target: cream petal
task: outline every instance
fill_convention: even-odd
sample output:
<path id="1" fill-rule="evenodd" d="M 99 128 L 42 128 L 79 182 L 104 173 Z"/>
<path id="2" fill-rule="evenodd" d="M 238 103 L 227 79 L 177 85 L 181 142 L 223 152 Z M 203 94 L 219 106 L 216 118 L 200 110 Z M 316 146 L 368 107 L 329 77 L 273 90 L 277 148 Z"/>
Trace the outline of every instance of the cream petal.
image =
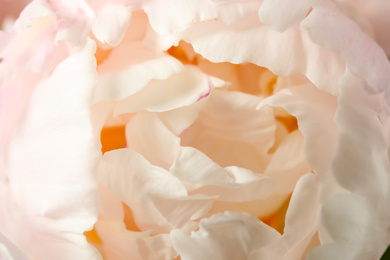
<path id="1" fill-rule="evenodd" d="M 106 2 L 98 11 L 97 15 L 94 20 L 92 26 L 92 30 L 97 39 L 103 43 L 106 42 L 112 46 L 118 45 L 124 36 L 127 28 L 130 23 L 131 17 L 131 8 L 114 2 Z"/>
<path id="2" fill-rule="evenodd" d="M 96 102 L 104 100 L 120 100 L 128 97 L 136 93 L 146 86 L 153 79 L 163 80 L 168 78 L 183 71 L 184 67 L 179 61 L 172 57 L 167 55 L 151 58 L 151 51 L 147 50 L 139 43 L 135 43 L 130 46 L 128 46 L 132 52 L 139 54 L 141 52 L 145 51 L 144 60 L 140 56 L 140 60 L 134 60 L 134 56 L 131 57 L 134 63 L 125 69 L 113 72 L 107 72 L 106 67 L 111 70 L 113 65 L 109 60 L 105 61 L 99 68 L 99 72 L 106 72 L 101 75 L 100 75 L 98 84 L 96 88 L 94 101 Z M 127 58 L 126 62 L 130 62 Z M 130 53 L 127 50 L 127 55 Z"/>
<path id="3" fill-rule="evenodd" d="M 337 101 L 335 97 L 314 87 L 314 85 L 304 85 L 292 87 L 279 92 L 273 96 L 269 97 L 259 104 L 259 108 L 266 105 L 281 106 L 290 114 L 297 118 L 299 128 L 304 138 L 305 152 L 308 164 L 313 171 L 318 174 L 323 184 L 321 188 L 320 197 L 323 201 L 332 194 L 338 185 L 334 181 L 330 171 L 330 164 L 335 154 L 338 143 L 339 128 L 334 121 L 337 105 Z"/>
<path id="4" fill-rule="evenodd" d="M 10 144 L 8 155 L 8 173 L 12 191 L 20 206 L 25 213 L 24 220 L 33 237 L 31 241 L 34 255 L 38 259 L 66 259 L 78 257 L 85 259 L 100 259 L 99 255 L 93 247 L 86 242 L 83 232 L 91 229 L 97 217 L 97 185 L 93 176 L 96 160 L 99 155 L 98 141 L 93 135 L 89 112 L 91 93 L 97 77 L 95 70 L 96 64 L 94 57 L 95 45 L 91 39 L 85 47 L 59 64 L 51 76 L 38 85 L 31 98 L 24 120 Z"/>
<path id="5" fill-rule="evenodd" d="M 169 0 L 162 2 L 155 0 L 143 2 L 142 7 L 148 15 L 151 25 L 155 31 L 162 35 L 177 33 L 183 31 L 195 23 L 213 20 L 220 20 L 226 23 L 232 23 L 245 18 L 247 14 L 252 12 L 258 9 L 259 5 L 258 1 L 230 1 L 227 3 L 216 4 L 207 0 L 191 1 L 184 2 L 179 0 Z"/>
<path id="6" fill-rule="evenodd" d="M 273 29 L 279 31 L 284 31 L 290 27 L 301 21 L 307 15 L 311 8 L 310 1 L 306 1 L 282 0 L 264 0 L 261 5 L 258 14 L 261 21 L 269 26 Z"/>
<path id="7" fill-rule="evenodd" d="M 145 87 L 142 90 L 128 98 L 118 103 L 114 112 L 114 116 L 124 113 L 131 113 L 143 110 L 154 112 L 161 112 L 184 106 L 190 105 L 198 101 L 209 94 L 211 90 L 211 87 L 208 76 L 195 67 L 191 66 L 186 66 L 182 72 L 174 75 L 165 80 L 153 80 Z"/>
<path id="8" fill-rule="evenodd" d="M 199 224 L 199 230 L 188 234 L 184 231 L 176 229 L 171 231 L 171 238 L 175 249 L 183 260 L 212 259 L 218 260 L 231 259 L 250 259 L 249 256 L 253 250 L 263 247 L 279 238 L 280 234 L 276 231 L 260 221 L 255 217 L 246 213 L 236 213 L 227 212 L 214 215 L 208 219 L 202 219 Z"/>
<path id="9" fill-rule="evenodd" d="M 180 138 L 171 133 L 158 118 L 154 113 L 137 113 L 128 123 L 126 126 L 126 133 L 127 147 L 133 149 L 145 157 L 151 164 L 167 169 L 170 167 L 179 153 L 180 149 Z"/>
<path id="10" fill-rule="evenodd" d="M 96 225 L 96 230 L 102 243 L 102 250 L 107 260 L 128 260 L 126 259 L 143 260 L 147 259 L 154 260 L 160 260 L 173 259 L 178 255 L 172 247 L 172 242 L 170 241 L 169 234 L 163 234 L 152 235 L 151 232 L 134 232 L 126 230 L 123 223 L 106 219 L 100 218 Z"/>
<path id="11" fill-rule="evenodd" d="M 281 237 L 269 245 L 253 252 L 250 259 L 276 259 L 297 260 L 301 259 L 306 249 L 317 229 L 318 219 L 320 212 L 320 205 L 318 202 L 318 181 L 315 175 L 311 174 L 308 174 L 301 177 L 297 183 L 291 198 L 286 215 L 284 233 Z"/>
<path id="12" fill-rule="evenodd" d="M 265 170 L 264 174 L 270 177 L 275 180 L 275 190 L 273 191 L 273 195 L 284 194 L 288 194 L 293 191 L 296 183 L 301 176 L 309 172 L 310 172 L 310 167 L 307 165 L 305 153 L 303 147 L 303 137 L 300 131 L 294 131 L 286 136 L 281 143 L 275 152 Z"/>
<path id="13" fill-rule="evenodd" d="M 230 62 L 235 64 L 249 62 L 270 69 L 274 74 L 285 76 L 297 73 L 303 74 L 321 89 L 334 94 L 338 94 L 338 82 L 345 71 L 345 64 L 341 59 L 339 54 L 328 50 L 314 43 L 306 32 L 301 30 L 297 25 L 292 28 L 281 33 L 273 30 L 260 22 L 256 14 L 248 15 L 245 20 L 231 25 L 227 25 L 218 21 L 211 21 L 195 25 L 178 36 L 193 45 L 195 51 L 214 63 L 223 62 Z M 155 39 L 156 45 L 167 45 L 168 39 L 162 37 Z M 172 38 L 174 44 L 175 38 L 172 36 L 168 36 Z"/>
<path id="14" fill-rule="evenodd" d="M 180 227 L 190 220 L 199 218 L 210 209 L 212 203 L 211 199 L 204 196 L 188 196 L 187 192 L 183 184 L 175 177 L 163 169 L 152 165 L 141 155 L 130 149 L 121 149 L 105 153 L 98 167 L 98 177 L 102 185 L 119 197 L 123 201 L 133 210 L 135 219 L 138 226 L 142 229 L 169 227 Z"/>
<path id="15" fill-rule="evenodd" d="M 192 194 L 202 194 L 212 196 L 219 196 L 216 200 L 220 201 L 241 202 L 261 199 L 265 199 L 272 191 L 274 184 L 272 179 L 263 175 L 255 173 L 249 170 L 233 166 L 224 168 L 220 167 L 204 154 L 192 147 L 183 147 L 171 168 L 170 171 L 183 182 L 191 184 L 187 187 Z"/>

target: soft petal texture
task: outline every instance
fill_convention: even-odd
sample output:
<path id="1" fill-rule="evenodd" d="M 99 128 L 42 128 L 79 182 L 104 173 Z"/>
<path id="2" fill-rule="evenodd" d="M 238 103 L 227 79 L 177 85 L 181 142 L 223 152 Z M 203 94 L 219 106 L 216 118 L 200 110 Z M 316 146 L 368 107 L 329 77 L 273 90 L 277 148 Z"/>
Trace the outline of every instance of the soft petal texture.
<path id="1" fill-rule="evenodd" d="M 182 146 L 191 146 L 196 148 L 201 151 L 222 167 L 231 166 L 236 166 L 249 169 L 255 172 L 262 173 L 269 159 L 267 152 L 273 143 L 275 132 L 275 120 L 272 109 L 268 107 L 258 111 L 255 109 L 261 98 L 238 92 L 219 90 L 213 90 L 208 98 L 207 103 L 203 106 L 198 118 L 190 127 L 181 134 L 182 142 Z"/>
<path id="2" fill-rule="evenodd" d="M 135 150 L 146 158 L 151 164 L 167 169 L 169 168 L 179 153 L 180 149 L 180 138 L 171 133 L 154 113 L 139 113 L 130 120 L 126 126 L 126 133 L 127 147 Z"/>
<path id="3" fill-rule="evenodd" d="M 343 91 L 339 99 L 340 106 L 335 119 L 341 129 L 341 133 L 338 148 L 332 166 L 332 170 L 336 179 L 340 185 L 352 192 L 366 197 L 379 203 L 383 203 L 389 191 L 390 180 L 389 171 L 390 167 L 388 153 L 387 129 L 383 127 L 389 119 L 389 117 L 379 118 L 383 96 L 381 95 L 369 95 L 363 90 L 364 83 L 359 79 L 351 75 L 342 82 L 343 87 Z"/>
<path id="4" fill-rule="evenodd" d="M 13 259 L 22 260 L 26 260 L 28 259 L 26 255 L 18 248 L 8 239 L 2 234 L 0 232 L 0 259 L 5 260 L 15 260 Z"/>
<path id="5" fill-rule="evenodd" d="M 10 144 L 7 167 L 12 192 L 18 203 L 24 211 L 23 223 L 31 233 L 32 253 L 37 259 L 67 259 L 71 258 L 100 259 L 99 255 L 93 247 L 86 242 L 83 232 L 91 229 L 97 217 L 97 190 L 96 183 L 92 175 L 98 154 L 98 143 L 94 137 L 89 119 L 89 108 L 91 100 L 92 88 L 96 81 L 96 64 L 93 55 L 95 48 L 95 44 L 89 41 L 85 48 L 71 56 L 60 64 L 49 78 L 40 82 L 32 96 L 26 116 Z"/>
<path id="6" fill-rule="evenodd" d="M 337 186 L 332 178 L 329 166 L 337 148 L 338 142 L 339 128 L 334 121 L 337 105 L 337 100 L 334 96 L 319 90 L 313 86 L 314 85 L 309 84 L 294 87 L 286 89 L 266 99 L 259 104 L 259 108 L 265 105 L 279 106 L 283 107 L 286 111 L 297 118 L 299 128 L 304 138 L 305 151 L 306 157 L 311 169 L 317 174 L 324 185 L 321 188 L 321 200 L 327 199 Z"/>
<path id="7" fill-rule="evenodd" d="M 317 228 L 317 224 L 320 211 L 320 205 L 318 202 L 318 179 L 312 174 L 306 174 L 297 183 L 291 198 L 286 215 L 284 233 L 281 237 L 270 244 L 253 252 L 250 259 L 276 259 L 297 260 L 302 259 L 303 255 Z"/>
<path id="8" fill-rule="evenodd" d="M 122 39 L 130 22 L 131 18 L 131 8 L 115 3 L 106 2 L 98 11 L 97 15 L 94 21 L 92 26 L 92 30 L 97 39 L 103 43 L 107 42 L 109 44 L 113 46 L 118 45 Z"/>
<path id="9" fill-rule="evenodd" d="M 222 62 L 226 61 L 237 64 L 238 63 L 250 62 L 263 67 L 270 69 L 273 73 L 284 76 L 290 75 L 296 73 L 301 73 L 305 75 L 320 88 L 334 94 L 338 93 L 337 86 L 337 81 L 341 76 L 345 69 L 344 63 L 340 60 L 339 55 L 313 43 L 305 31 L 303 32 L 296 26 L 282 33 L 274 31 L 259 21 L 257 15 L 253 14 L 248 16 L 244 21 L 229 26 L 217 21 L 212 21 L 194 26 L 180 35 L 185 40 L 192 44 L 196 52 L 213 62 Z M 322 73 L 319 71 L 327 71 L 327 77 Z M 241 45 L 245 41 L 245 48 Z M 286 46 L 286 42 L 291 43 Z"/>
<path id="10" fill-rule="evenodd" d="M 311 38 L 317 43 L 327 47 L 329 49 L 339 51 L 348 68 L 352 73 L 365 81 L 367 88 L 378 93 L 384 91 L 388 92 L 390 88 L 390 64 L 383 50 L 368 36 L 362 32 L 358 25 L 341 13 L 341 11 L 336 7 L 332 1 L 319 1 L 316 6 L 313 6 L 313 10 L 306 18 L 300 26 L 309 32 Z"/>
<path id="11" fill-rule="evenodd" d="M 343 4 L 346 2 L 354 9 L 359 17 L 363 16 L 363 17 L 367 19 L 371 26 L 374 33 L 375 39 L 379 44 L 384 49 L 388 56 L 390 55 L 390 36 L 388 32 L 388 28 L 390 24 L 390 16 L 388 15 L 388 11 L 390 8 L 390 1 L 375 0 L 369 1 L 359 0 L 351 1 L 347 0 L 347 1 L 344 0 L 340 2 Z"/>
<path id="12" fill-rule="evenodd" d="M 192 1 L 170 0 L 162 2 L 158 0 L 150 0 L 142 3 L 142 7 L 148 15 L 151 25 L 155 31 L 161 34 L 177 33 L 183 31 L 193 24 L 196 23 L 213 20 L 221 20 L 226 23 L 232 23 L 243 18 L 253 10 L 257 9 L 259 5 L 256 1 L 251 0 L 243 2 L 241 1 L 232 1 L 227 5 L 222 4 L 218 5 L 207 0 Z"/>
<path id="13" fill-rule="evenodd" d="M 161 80 L 166 79 L 175 74 L 179 73 L 184 70 L 183 65 L 175 59 L 169 56 L 156 57 L 156 58 L 144 61 L 140 61 L 136 60 L 136 64 L 130 66 L 126 69 L 100 75 L 99 82 L 95 94 L 95 102 L 103 100 L 118 100 L 123 99 L 132 95 L 139 91 L 149 83 L 153 79 L 159 79 Z M 105 64 L 99 67 L 100 71 L 105 69 L 104 67 L 113 66 L 107 60 Z M 137 48 L 137 46 L 131 46 L 131 49 L 139 52 L 141 48 Z M 149 58 L 149 54 L 144 55 Z"/>
<path id="14" fill-rule="evenodd" d="M 248 257 L 253 250 L 263 247 L 279 238 L 280 234 L 276 231 L 260 221 L 256 218 L 246 213 L 236 213 L 226 212 L 214 215 L 208 219 L 202 219 L 199 224 L 199 230 L 190 234 L 190 235 L 181 230 L 171 230 L 171 237 L 174 247 L 178 252 L 182 260 L 213 259 L 219 260 L 230 259 L 252 259 Z"/>
<path id="15" fill-rule="evenodd" d="M 96 226 L 97 232 L 102 241 L 102 245 L 105 255 L 105 259 L 110 260 L 126 260 L 130 258 L 136 260 L 164 260 L 173 259 L 178 255 L 172 247 L 172 242 L 170 241 L 169 234 L 162 234 L 152 235 L 151 232 L 134 232 L 126 230 L 122 223 L 103 219 L 99 219 Z"/>
<path id="16" fill-rule="evenodd" d="M 337 194 L 330 199 L 323 207 L 321 217 L 321 221 L 325 228 L 328 236 L 335 242 L 322 245 L 312 251 L 309 255 L 308 260 L 321 259 L 329 259 L 329 257 L 336 259 L 354 259 L 358 260 L 369 259 L 380 259 L 380 258 L 390 242 L 385 230 L 387 228 L 383 224 L 378 213 L 380 209 L 375 207 L 370 201 L 358 195 L 350 194 Z"/>
<path id="17" fill-rule="evenodd" d="M 264 0 L 261 5 L 259 11 L 259 19 L 265 24 L 278 31 L 283 31 L 294 25 L 302 20 L 307 15 L 311 8 L 310 1 L 280 0 Z M 280 19 L 281 16 L 284 19 Z"/>
<path id="18" fill-rule="evenodd" d="M 192 147 L 183 147 L 170 170 L 172 173 L 182 181 L 189 184 L 187 187 L 192 194 L 203 194 L 213 196 L 218 196 L 216 200 L 236 202 L 240 202 L 253 200 L 264 199 L 271 193 L 274 184 L 272 179 L 266 176 L 255 173 L 249 170 L 233 166 L 223 168 L 215 163 L 205 155 Z"/>
<path id="19" fill-rule="evenodd" d="M 144 110 L 152 112 L 158 112 L 165 111 L 184 106 L 190 105 L 207 96 L 210 92 L 212 87 L 209 81 L 209 77 L 198 69 L 192 66 L 188 66 L 180 73 L 176 74 L 165 80 L 152 80 L 143 90 L 138 92 L 125 100 L 117 104 L 117 106 L 114 112 L 114 116 L 123 113 L 132 113 L 140 110 Z"/>
<path id="20" fill-rule="evenodd" d="M 163 169 L 152 165 L 141 155 L 130 149 L 120 149 L 122 150 L 111 151 L 106 153 L 99 165 L 98 170 L 99 181 L 109 190 L 115 194 L 133 210 L 135 219 L 137 224 L 141 229 L 145 229 L 167 227 L 179 227 L 184 225 L 187 221 L 194 220 L 202 216 L 210 209 L 212 201 L 207 196 L 189 196 L 183 184 L 175 177 Z"/>

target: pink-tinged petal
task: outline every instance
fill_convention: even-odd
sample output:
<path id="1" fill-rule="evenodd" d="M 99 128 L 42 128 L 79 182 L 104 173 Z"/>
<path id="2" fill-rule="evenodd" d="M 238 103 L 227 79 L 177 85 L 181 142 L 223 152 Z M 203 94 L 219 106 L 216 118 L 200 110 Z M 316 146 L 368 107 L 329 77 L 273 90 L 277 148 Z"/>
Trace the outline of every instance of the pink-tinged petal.
<path id="1" fill-rule="evenodd" d="M 40 82 L 36 88 L 30 100 L 28 109 L 23 120 L 10 143 L 7 165 L 8 174 L 13 195 L 24 212 L 23 222 L 31 234 L 31 244 L 34 256 L 38 259 L 101 259 L 96 251 L 86 240 L 83 233 L 91 229 L 97 218 L 97 184 L 93 175 L 99 153 L 98 140 L 94 137 L 90 120 L 89 108 L 91 103 L 92 88 L 96 83 L 97 75 L 95 70 L 96 62 L 94 58 L 95 44 L 91 39 L 84 48 L 59 64 L 49 78 Z"/>
<path id="2" fill-rule="evenodd" d="M 306 249 L 317 229 L 318 219 L 320 211 L 320 206 L 318 202 L 318 189 L 319 187 L 317 178 L 312 174 L 306 174 L 297 183 L 291 198 L 286 215 L 284 233 L 278 240 L 267 246 L 259 249 L 252 253 L 252 259 L 261 259 L 270 260 L 274 259 L 287 260 L 298 260 L 302 259 Z"/>
<path id="3" fill-rule="evenodd" d="M 55 39 L 56 45 L 60 41 L 64 41 L 68 42 L 72 46 L 83 46 L 87 39 L 90 28 L 90 20 L 88 16 L 84 14 L 79 14 L 76 19 L 72 20 L 68 19 L 60 19 L 58 23 L 58 27 Z"/>
<path id="4" fill-rule="evenodd" d="M 333 161 L 332 170 L 337 181 L 341 186 L 354 193 L 359 194 L 380 203 L 387 205 L 386 200 L 390 185 L 389 172 L 390 167 L 388 153 L 388 139 L 387 141 L 388 129 L 384 127 L 389 120 L 388 116 L 381 118 L 379 116 L 383 102 L 383 95 L 370 95 L 363 89 L 364 83 L 359 79 L 349 74 L 342 83 L 342 90 L 339 100 L 339 107 L 335 119 L 341 130 L 338 147 Z"/>
<path id="5" fill-rule="evenodd" d="M 118 45 L 124 36 L 127 28 L 130 23 L 131 17 L 131 8 L 126 6 L 115 3 L 106 2 L 98 11 L 97 15 L 94 21 L 93 20 L 92 30 L 97 39 L 103 43 L 106 42 L 112 46 Z"/>
<path id="6" fill-rule="evenodd" d="M 337 106 L 337 101 L 335 97 L 314 87 L 313 85 L 309 84 L 286 89 L 264 100 L 258 107 L 266 105 L 279 106 L 283 107 L 287 112 L 297 118 L 299 128 L 304 138 L 305 154 L 311 169 L 317 174 L 324 185 L 321 188 L 321 199 L 324 200 L 332 193 L 337 186 L 332 177 L 329 167 L 337 148 L 338 142 L 339 128 L 334 121 L 335 114 Z"/>
<path id="7" fill-rule="evenodd" d="M 27 27 L 31 27 L 33 25 L 32 20 L 33 18 L 42 17 L 46 16 L 50 14 L 54 15 L 54 13 L 50 5 L 47 1 L 41 0 L 34 0 L 24 8 L 19 17 L 16 21 L 14 25 L 14 29 L 16 32 L 20 32 Z"/>
<path id="8" fill-rule="evenodd" d="M 145 56 L 144 55 L 145 61 L 139 60 L 135 60 L 134 63 L 125 69 L 113 72 L 107 72 L 101 75 L 95 92 L 95 102 L 103 100 L 118 100 L 126 98 L 136 93 L 146 86 L 151 80 L 156 79 L 163 80 L 168 78 L 183 71 L 184 69 L 183 65 L 173 57 L 167 55 L 151 58 L 148 50 Z M 133 51 L 127 51 L 127 53 L 138 52 L 147 51 L 139 44 L 128 47 Z M 111 67 L 113 63 L 106 61 L 102 66 L 107 67 Z M 105 68 L 98 67 L 100 72 L 104 71 Z M 134 60 L 134 56 L 130 58 Z"/>
<path id="9" fill-rule="evenodd" d="M 382 209 L 376 206 L 370 201 L 365 198 L 355 194 L 336 194 L 324 204 L 321 214 L 321 222 L 327 235 L 335 242 L 322 245 L 314 250 L 309 255 L 308 259 L 327 259 L 331 256 L 335 259 L 380 259 L 380 258 L 390 242 L 386 229 L 389 225 L 389 221 L 384 219 L 381 215 Z M 387 221 L 384 224 L 383 220 Z"/>
<path id="10" fill-rule="evenodd" d="M 133 210 L 134 216 L 137 226 L 143 229 L 170 227 L 180 227 L 190 220 L 194 220 L 204 215 L 210 208 L 212 204 L 212 200 L 205 196 L 188 196 L 187 192 L 183 184 L 179 180 L 164 169 L 151 165 L 143 156 L 130 149 L 121 149 L 105 153 L 98 167 L 98 177 L 102 185 L 119 197 L 123 201 Z"/>
<path id="11" fill-rule="evenodd" d="M 278 31 L 284 31 L 290 27 L 301 21 L 307 15 L 311 8 L 310 1 L 278 0 L 264 0 L 261 5 L 258 14 L 261 21 L 266 24 L 271 28 Z"/>
<path id="12" fill-rule="evenodd" d="M 161 260 L 174 259 L 177 255 L 176 251 L 173 249 L 169 234 L 163 234 L 152 235 L 151 232 L 134 232 L 126 230 L 123 223 L 100 218 L 96 225 L 96 229 L 100 239 L 102 242 L 102 250 L 107 260 L 126 260 L 130 259 L 135 260 L 142 260 L 146 259 Z"/>
<path id="13" fill-rule="evenodd" d="M 0 259 L 5 260 L 26 260 L 28 259 L 26 255 L 16 246 L 6 237 L 1 233 L 0 234 Z"/>
<path id="14" fill-rule="evenodd" d="M 198 101 L 203 96 L 211 91 L 211 87 L 208 76 L 195 67 L 187 65 L 182 72 L 174 75 L 165 80 L 153 80 L 145 87 L 140 91 L 126 99 L 118 103 L 114 112 L 114 116 L 124 113 L 131 113 L 143 110 L 154 112 L 161 112 L 184 106 L 190 105 Z"/>
<path id="15" fill-rule="evenodd" d="M 171 168 L 170 171 L 183 182 L 189 184 L 187 187 L 192 194 L 202 194 L 212 196 L 219 196 L 215 200 L 235 202 L 240 202 L 264 199 L 271 193 L 274 185 L 274 181 L 265 175 L 257 174 L 249 170 L 233 166 L 222 168 L 201 152 L 191 147 L 183 147 L 180 153 Z"/>
<path id="16" fill-rule="evenodd" d="M 138 113 L 130 120 L 126 126 L 126 138 L 128 147 L 135 150 L 146 158 L 151 164 L 167 169 L 170 167 L 179 153 L 180 149 L 180 138 L 171 133 L 159 119 L 155 113 Z"/>
<path id="17" fill-rule="evenodd" d="M 263 172 L 269 160 L 268 149 L 272 147 L 275 133 L 275 119 L 272 109 L 268 107 L 264 107 L 261 111 L 257 111 L 256 107 L 261 98 L 254 96 L 238 92 L 219 90 L 214 90 L 208 98 L 207 102 L 203 107 L 197 120 L 186 130 L 181 135 L 183 146 L 191 146 L 197 148 L 222 167 L 234 165 L 240 167 L 250 169 L 255 172 Z"/>
<path id="18" fill-rule="evenodd" d="M 301 176 L 311 171 L 310 167 L 307 165 L 306 158 L 303 145 L 304 142 L 302 134 L 298 131 L 294 131 L 286 136 L 276 150 L 271 159 L 265 170 L 264 174 L 270 177 L 275 180 L 275 190 L 273 191 L 273 195 L 286 194 L 286 195 L 293 191 L 296 183 Z"/>
<path id="19" fill-rule="evenodd" d="M 217 260 L 232 259 L 253 259 L 249 256 L 253 250 L 261 248 L 281 237 L 279 233 L 262 222 L 255 217 L 246 213 L 236 213 L 226 212 L 214 215 L 208 219 L 202 219 L 199 224 L 199 230 L 188 235 L 185 231 L 176 229 L 171 231 L 171 238 L 175 249 L 183 260 L 213 259 Z"/>
<path id="20" fill-rule="evenodd" d="M 357 11 L 357 16 L 365 18 L 371 26 L 374 33 L 375 39 L 382 48 L 383 48 L 389 57 L 390 54 L 390 36 L 388 32 L 388 29 L 390 25 L 390 17 L 388 14 L 388 10 L 390 10 L 390 1 L 375 0 L 369 1 L 360 0 L 355 1 L 348 1 L 351 6 Z"/>
<path id="21" fill-rule="evenodd" d="M 390 91 L 390 63 L 384 51 L 367 35 L 361 30 L 359 26 L 341 12 L 335 4 L 331 1 L 320 1 L 313 6 L 313 10 L 305 19 L 301 25 L 302 29 L 307 30 L 312 40 L 317 43 L 326 47 L 326 48 L 340 52 L 342 59 L 345 61 L 348 68 L 354 75 L 363 79 L 367 85 L 367 88 L 377 93 L 385 91 Z"/>

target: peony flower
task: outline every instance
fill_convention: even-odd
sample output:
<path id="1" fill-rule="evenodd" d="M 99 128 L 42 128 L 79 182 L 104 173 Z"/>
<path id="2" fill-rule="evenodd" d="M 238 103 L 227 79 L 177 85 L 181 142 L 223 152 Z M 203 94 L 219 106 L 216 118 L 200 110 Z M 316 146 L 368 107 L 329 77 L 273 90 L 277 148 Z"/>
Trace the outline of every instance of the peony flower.
<path id="1" fill-rule="evenodd" d="M 206 0 L 187 2 L 171 0 L 129 1 L 94 1 L 34 0 L 24 8 L 17 20 L 8 19 L 0 36 L 0 164 L 2 183 L 0 234 L 0 253 L 7 259 L 110 259 L 379 259 L 390 243 L 388 198 L 389 170 L 389 96 L 390 68 L 387 36 L 383 29 L 388 23 L 378 1 L 367 3 L 360 1 L 224 1 Z"/>

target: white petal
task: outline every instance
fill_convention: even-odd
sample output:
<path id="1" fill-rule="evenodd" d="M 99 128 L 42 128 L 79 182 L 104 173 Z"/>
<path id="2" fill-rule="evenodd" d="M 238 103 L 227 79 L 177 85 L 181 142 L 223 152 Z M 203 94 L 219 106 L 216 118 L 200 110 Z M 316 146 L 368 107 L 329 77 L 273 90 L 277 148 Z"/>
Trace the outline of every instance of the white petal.
<path id="1" fill-rule="evenodd" d="M 340 185 L 354 193 L 360 194 L 385 205 L 389 204 L 385 200 L 390 185 L 389 174 L 390 165 L 388 155 L 388 143 L 387 136 L 388 130 L 384 127 L 389 120 L 388 116 L 381 118 L 378 117 L 379 112 L 382 108 L 383 104 L 383 100 L 381 95 L 370 95 L 363 89 L 364 83 L 350 74 L 342 83 L 342 91 L 339 101 L 339 108 L 335 119 L 341 130 L 340 138 L 338 147 L 332 167 L 332 170 L 336 179 Z"/>
<path id="2" fill-rule="evenodd" d="M 263 247 L 279 238 L 280 234 L 276 231 L 263 223 L 253 216 L 246 213 L 236 213 L 224 212 L 226 213 L 217 214 L 208 219 L 202 219 L 199 225 L 200 227 L 198 231 L 194 232 L 190 235 L 181 230 L 175 230 L 171 231 L 171 238 L 175 249 L 179 252 L 181 259 L 186 260 L 211 259 L 219 260 L 230 259 L 247 259 L 253 250 Z"/>
<path id="3" fill-rule="evenodd" d="M 21 260 L 26 260 L 28 259 L 26 255 L 17 247 L 6 237 L 1 233 L 0 234 L 0 259 L 5 260 L 16 260 L 14 259 Z"/>

